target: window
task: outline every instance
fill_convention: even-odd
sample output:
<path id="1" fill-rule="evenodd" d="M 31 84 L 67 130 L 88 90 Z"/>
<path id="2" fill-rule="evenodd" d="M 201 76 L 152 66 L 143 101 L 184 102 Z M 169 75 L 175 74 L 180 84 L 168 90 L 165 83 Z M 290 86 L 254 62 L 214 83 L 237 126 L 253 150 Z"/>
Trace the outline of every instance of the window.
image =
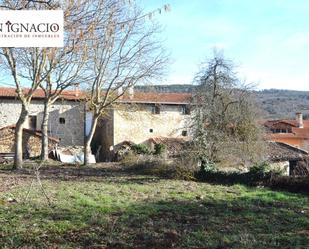
<path id="1" fill-rule="evenodd" d="M 152 106 L 152 114 L 160 114 L 160 106 L 156 105 L 154 106 Z"/>
<path id="2" fill-rule="evenodd" d="M 190 115 L 191 111 L 189 106 L 187 105 L 183 105 L 181 110 L 183 115 Z"/>
<path id="3" fill-rule="evenodd" d="M 153 133 L 153 129 L 149 129 L 149 132 L 152 133 Z"/>
<path id="4" fill-rule="evenodd" d="M 182 136 L 187 136 L 187 131 L 185 130 L 183 131 L 182 132 Z"/>
<path id="5" fill-rule="evenodd" d="M 271 132 L 274 133 L 291 133 L 291 129 L 271 129 Z"/>
<path id="6" fill-rule="evenodd" d="M 65 124 L 65 118 L 61 117 L 59 119 L 59 123 L 61 124 Z"/>
<path id="7" fill-rule="evenodd" d="M 29 122 L 28 125 L 29 129 L 34 130 L 36 130 L 37 124 L 37 116 L 33 115 L 30 115 L 28 121 Z"/>

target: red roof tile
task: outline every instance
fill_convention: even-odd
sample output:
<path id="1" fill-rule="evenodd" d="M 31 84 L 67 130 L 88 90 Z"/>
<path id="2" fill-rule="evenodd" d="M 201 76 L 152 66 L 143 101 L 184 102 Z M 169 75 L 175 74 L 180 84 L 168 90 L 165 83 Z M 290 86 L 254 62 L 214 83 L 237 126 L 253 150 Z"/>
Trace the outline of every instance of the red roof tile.
<path id="1" fill-rule="evenodd" d="M 135 92 L 133 96 L 125 95 L 120 99 L 118 99 L 118 102 L 123 103 L 149 103 L 182 104 L 186 104 L 190 103 L 190 100 L 192 95 L 188 93 L 168 93 L 146 92 Z M 60 99 L 73 100 L 79 100 L 84 99 L 85 93 L 81 91 L 71 90 L 66 90 L 62 92 Z M 0 97 L 7 98 L 17 98 L 16 88 L 8 88 L 0 87 Z M 44 99 L 44 93 L 42 89 L 37 89 L 32 97 L 35 99 Z M 26 92 L 30 89 L 25 89 Z"/>
<path id="2" fill-rule="evenodd" d="M 297 134 L 291 133 L 267 133 L 266 136 L 267 139 L 273 139 L 288 138 L 301 138 L 296 135 Z"/>
<path id="3" fill-rule="evenodd" d="M 71 100 L 80 100 L 83 95 L 83 94 L 81 91 L 77 90 L 64 90 L 60 96 L 60 99 Z M 13 88 L 0 87 L 0 97 L 7 98 L 16 98 L 17 96 L 16 90 L 17 89 Z M 36 99 L 43 99 L 45 95 L 42 89 L 37 89 L 34 93 L 33 98 Z M 24 89 L 25 92 L 29 91 L 29 89 Z"/>
<path id="4" fill-rule="evenodd" d="M 291 132 L 289 133 L 273 133 L 267 134 L 267 137 L 270 139 L 283 138 L 292 138 L 309 139 L 309 120 L 303 120 L 303 128 L 298 128 L 297 125 L 298 125 L 296 120 L 269 120 L 264 123 L 264 124 L 266 127 L 271 128 L 275 125 L 279 123 L 282 123 L 287 124 L 291 126 Z"/>
<path id="5" fill-rule="evenodd" d="M 290 125 L 294 127 L 297 127 L 298 124 L 296 120 L 287 120 L 281 119 L 283 120 L 268 120 L 263 122 L 265 126 L 270 128 L 274 125 L 279 124 L 277 123 L 282 123 Z M 309 120 L 303 120 L 303 124 L 304 128 L 309 128 Z"/>

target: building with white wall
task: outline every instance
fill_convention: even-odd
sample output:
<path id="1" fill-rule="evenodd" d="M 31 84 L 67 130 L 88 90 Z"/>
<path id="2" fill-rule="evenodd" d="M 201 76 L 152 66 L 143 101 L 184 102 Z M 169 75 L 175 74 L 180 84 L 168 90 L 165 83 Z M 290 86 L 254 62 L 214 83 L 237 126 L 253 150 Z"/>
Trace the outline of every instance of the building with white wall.
<path id="1" fill-rule="evenodd" d="M 51 106 L 48 126 L 49 136 L 54 137 L 60 140 L 60 146 L 73 145 L 83 145 L 84 139 L 84 104 L 80 99 L 80 92 L 74 91 L 64 91 L 58 100 Z M 21 111 L 21 105 L 20 100 L 18 100 L 16 92 L 14 88 L 0 88 L 0 128 L 16 124 Z M 30 107 L 30 113 L 28 121 L 24 128 L 35 130 L 41 130 L 41 126 L 43 118 L 44 102 L 44 94 L 42 90 L 37 90 L 32 99 Z"/>

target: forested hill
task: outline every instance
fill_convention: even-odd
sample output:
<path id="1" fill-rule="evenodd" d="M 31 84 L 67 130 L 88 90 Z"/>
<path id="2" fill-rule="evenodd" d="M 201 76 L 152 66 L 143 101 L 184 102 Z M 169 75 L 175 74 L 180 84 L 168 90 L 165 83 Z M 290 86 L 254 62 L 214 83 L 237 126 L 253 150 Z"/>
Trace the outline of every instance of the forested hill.
<path id="1" fill-rule="evenodd" d="M 296 112 L 302 112 L 305 119 L 309 119 L 309 91 L 280 90 L 274 89 L 269 90 L 255 91 L 256 100 L 260 106 L 265 112 L 265 118 L 294 118 Z"/>
<path id="2" fill-rule="evenodd" d="M 273 119 L 280 118 L 294 118 L 296 112 L 301 112 L 304 114 L 304 118 L 309 119 L 309 91 L 280 90 L 276 89 L 268 89 L 270 90 L 254 91 L 255 98 L 258 104 L 264 113 L 263 118 Z M 189 85 L 153 85 L 149 86 L 137 86 L 134 88 L 138 91 L 171 92 L 192 92 L 195 86 Z"/>

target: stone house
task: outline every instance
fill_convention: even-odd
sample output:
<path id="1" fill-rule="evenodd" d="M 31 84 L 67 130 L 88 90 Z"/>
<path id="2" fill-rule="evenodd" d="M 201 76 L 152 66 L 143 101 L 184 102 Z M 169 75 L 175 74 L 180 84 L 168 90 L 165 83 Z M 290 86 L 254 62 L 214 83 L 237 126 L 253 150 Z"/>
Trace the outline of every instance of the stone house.
<path id="1" fill-rule="evenodd" d="M 145 143 L 151 139 L 158 137 L 187 139 L 190 135 L 188 128 L 188 123 L 190 119 L 190 102 L 191 94 L 185 93 L 149 93 L 138 92 L 134 93 L 132 89 L 112 106 L 100 120 L 92 144 L 92 150 L 95 155 L 98 151 L 100 161 L 107 161 L 112 159 L 114 146 L 118 145 L 124 141 L 130 141 L 137 144 L 141 143 Z M 64 91 L 60 98 L 52 105 L 49 120 L 49 136 L 59 140 L 59 146 L 82 146 L 84 142 L 84 135 L 87 130 L 91 120 L 91 113 L 87 113 L 86 118 L 84 113 L 85 105 L 82 96 L 85 96 L 79 91 Z M 21 105 L 18 99 L 14 88 L 0 88 L 0 128 L 10 126 L 16 124 L 20 113 Z M 24 131 L 36 131 L 39 135 L 43 118 L 44 98 L 44 93 L 40 89 L 35 92 L 31 103 L 29 119 Z"/>
<path id="2" fill-rule="evenodd" d="M 129 141 L 137 144 L 142 143 L 146 143 L 149 139 L 157 137 L 178 138 L 186 138 L 191 135 L 188 126 L 191 112 L 190 107 L 190 102 L 191 94 L 185 93 L 163 93 L 139 92 L 129 91 L 129 94 L 123 96 L 106 114 L 99 122 L 92 144 L 93 151 L 96 155 L 99 151 L 99 157 L 100 161 L 107 161 L 112 160 L 114 147 L 124 141 Z"/>
<path id="3" fill-rule="evenodd" d="M 267 159 L 269 162 L 272 169 L 275 169 L 283 171 L 285 175 L 291 175 L 295 169 L 297 165 L 301 162 L 308 160 L 309 156 L 309 153 L 306 151 L 282 142 L 268 142 Z"/>
<path id="4" fill-rule="evenodd" d="M 60 146 L 75 145 L 83 146 L 84 136 L 84 104 L 81 100 L 81 91 L 74 91 L 68 90 L 63 92 L 59 99 L 53 104 L 51 108 L 48 127 L 49 131 L 49 136 L 57 138 Z M 16 124 L 21 110 L 21 105 L 16 93 L 15 88 L 8 88 L 0 87 L 0 128 Z M 29 118 L 25 129 L 37 131 L 41 130 L 41 125 L 43 117 L 44 103 L 43 105 L 44 97 L 43 90 L 37 89 L 32 99 Z"/>

